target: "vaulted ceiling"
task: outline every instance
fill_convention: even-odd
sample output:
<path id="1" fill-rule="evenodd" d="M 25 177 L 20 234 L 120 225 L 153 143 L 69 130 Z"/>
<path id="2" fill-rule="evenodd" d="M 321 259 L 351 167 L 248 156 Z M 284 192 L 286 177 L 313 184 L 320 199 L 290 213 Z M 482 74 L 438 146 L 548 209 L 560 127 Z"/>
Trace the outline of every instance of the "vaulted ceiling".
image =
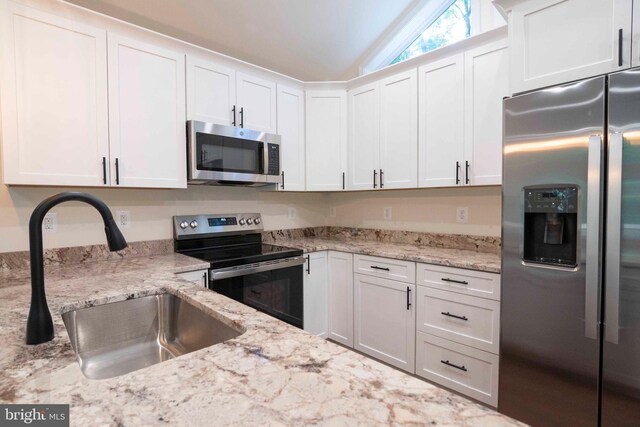
<path id="1" fill-rule="evenodd" d="M 357 76 L 359 65 L 381 39 L 418 5 L 433 0 L 66 0 L 72 3 L 226 54 L 305 81 L 344 80 Z"/>

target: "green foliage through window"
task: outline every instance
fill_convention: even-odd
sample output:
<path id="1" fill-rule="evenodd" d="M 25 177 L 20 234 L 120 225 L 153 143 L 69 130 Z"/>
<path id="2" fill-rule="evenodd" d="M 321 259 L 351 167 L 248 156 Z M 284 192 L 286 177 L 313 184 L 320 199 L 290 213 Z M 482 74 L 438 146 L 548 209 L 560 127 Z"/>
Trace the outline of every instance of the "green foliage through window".
<path id="1" fill-rule="evenodd" d="M 393 64 L 401 62 L 419 55 L 455 42 L 470 37 L 471 33 L 471 13 L 470 4 L 471 0 L 455 0 L 428 28 L 397 57 L 390 63 Z"/>

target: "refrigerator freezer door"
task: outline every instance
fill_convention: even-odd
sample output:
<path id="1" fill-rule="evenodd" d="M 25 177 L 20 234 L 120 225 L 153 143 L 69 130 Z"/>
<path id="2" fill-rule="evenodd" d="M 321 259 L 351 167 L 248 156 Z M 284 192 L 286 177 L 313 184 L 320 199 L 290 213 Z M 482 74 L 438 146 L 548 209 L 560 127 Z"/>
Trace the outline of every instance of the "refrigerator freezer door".
<path id="1" fill-rule="evenodd" d="M 608 226 L 605 239 L 606 263 L 605 287 L 602 398 L 602 426 L 637 426 L 640 422 L 640 69 L 635 69 L 611 75 L 609 82 L 609 164 L 607 220 Z"/>
<path id="2" fill-rule="evenodd" d="M 600 195 L 594 191 L 595 200 L 589 200 L 590 192 L 602 186 L 589 172 L 602 163 L 602 147 L 596 143 L 603 140 L 605 129 L 605 77 L 600 77 L 510 98 L 504 101 L 503 231 L 501 325 L 501 351 L 498 411 L 530 424 L 550 426 L 597 426 L 598 408 L 599 341 L 596 335 L 600 301 L 598 294 L 599 282 L 586 281 L 586 271 L 598 271 L 600 249 L 598 245 L 601 236 Z M 537 265 L 523 261 L 524 238 L 535 238 L 541 252 L 551 253 L 555 250 L 539 236 L 532 236 L 529 228 L 525 234 L 525 211 L 548 210 L 552 203 L 558 203 L 555 196 L 545 203 L 546 188 L 578 188 L 576 266 Z M 541 204 L 524 205 L 532 198 L 525 196 L 525 186 L 535 196 L 539 191 Z"/>

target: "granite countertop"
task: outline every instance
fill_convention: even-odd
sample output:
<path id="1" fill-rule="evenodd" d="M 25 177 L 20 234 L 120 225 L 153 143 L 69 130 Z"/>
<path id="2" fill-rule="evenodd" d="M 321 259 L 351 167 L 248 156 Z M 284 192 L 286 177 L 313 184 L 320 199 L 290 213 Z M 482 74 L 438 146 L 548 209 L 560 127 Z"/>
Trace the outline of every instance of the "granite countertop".
<path id="1" fill-rule="evenodd" d="M 518 425 L 515 421 L 492 410 L 332 343 L 302 331 L 218 294 L 179 279 L 174 273 L 207 267 L 200 260 L 172 254 L 46 268 L 46 286 L 55 329 L 55 340 L 38 346 L 24 345 L 25 326 L 29 307 L 29 273 L 25 270 L 7 270 L 0 273 L 0 401 L 7 403 L 67 403 L 71 405 L 71 425 L 295 425 L 331 424 L 350 425 L 478 425 L 495 426 Z M 236 329 L 245 332 L 237 338 L 134 372 L 106 380 L 89 380 L 81 373 L 61 318 L 61 313 L 78 308 L 164 292 L 176 294 Z"/>
<path id="2" fill-rule="evenodd" d="M 408 243 L 402 243 L 380 242 L 372 240 L 329 238 L 301 237 L 302 238 L 282 239 L 274 240 L 273 244 L 298 248 L 308 252 L 331 250 L 403 260 L 475 270 L 496 273 L 500 273 L 501 260 L 499 254 L 494 252 L 483 252 L 465 249 L 458 249 L 438 247 Z"/>

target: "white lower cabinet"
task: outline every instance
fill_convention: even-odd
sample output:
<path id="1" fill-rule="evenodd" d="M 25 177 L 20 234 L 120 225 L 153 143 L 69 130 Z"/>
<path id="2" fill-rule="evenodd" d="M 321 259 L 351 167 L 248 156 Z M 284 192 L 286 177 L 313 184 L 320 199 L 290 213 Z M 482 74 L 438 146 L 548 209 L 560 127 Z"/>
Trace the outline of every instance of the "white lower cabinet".
<path id="1" fill-rule="evenodd" d="M 416 360 L 416 374 L 424 378 L 447 387 L 460 393 L 495 407 L 498 401 L 498 355 L 469 347 L 418 331 L 416 335 L 417 339 Z"/>
<path id="2" fill-rule="evenodd" d="M 328 273 L 329 329 L 328 338 L 346 346 L 353 347 L 353 323 L 354 319 L 353 314 L 354 303 L 353 296 L 353 254 L 330 251 L 328 254 Z"/>
<path id="3" fill-rule="evenodd" d="M 415 291 L 415 285 L 359 274 L 354 274 L 354 348 L 391 365 L 412 373 L 415 373 L 415 307 L 413 303 L 413 298 Z"/>
<path id="4" fill-rule="evenodd" d="M 307 254 L 304 272 L 303 287 L 303 318 L 304 330 L 323 338 L 327 338 L 328 326 L 328 314 L 327 310 L 328 306 L 327 271 L 327 252 L 323 251 Z"/>
<path id="5" fill-rule="evenodd" d="M 208 282 L 208 269 L 203 269 L 201 270 L 190 271 L 188 272 L 176 273 L 176 276 L 182 279 L 193 283 L 205 288 L 207 288 Z"/>

